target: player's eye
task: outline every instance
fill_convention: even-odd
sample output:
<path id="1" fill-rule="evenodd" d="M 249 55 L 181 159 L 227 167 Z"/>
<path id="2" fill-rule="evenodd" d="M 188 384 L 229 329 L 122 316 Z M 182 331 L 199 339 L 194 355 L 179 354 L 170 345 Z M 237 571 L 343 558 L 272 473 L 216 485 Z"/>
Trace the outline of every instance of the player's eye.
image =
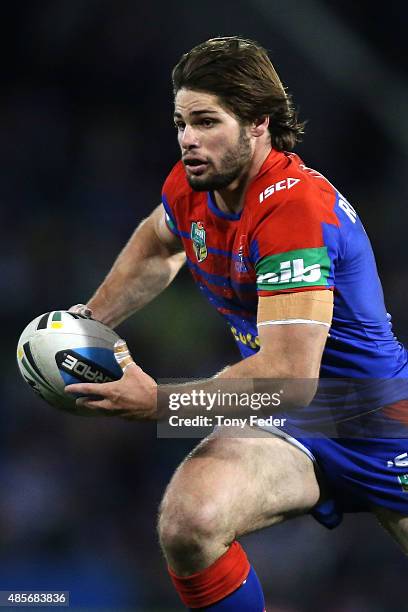
<path id="1" fill-rule="evenodd" d="M 180 121 L 175 121 L 174 124 L 175 128 L 179 131 L 183 131 L 185 127 L 185 123 L 184 123 Z"/>
<path id="2" fill-rule="evenodd" d="M 203 118 L 201 121 L 201 125 L 203 125 L 205 127 L 212 127 L 215 123 L 214 119 L 208 118 Z"/>

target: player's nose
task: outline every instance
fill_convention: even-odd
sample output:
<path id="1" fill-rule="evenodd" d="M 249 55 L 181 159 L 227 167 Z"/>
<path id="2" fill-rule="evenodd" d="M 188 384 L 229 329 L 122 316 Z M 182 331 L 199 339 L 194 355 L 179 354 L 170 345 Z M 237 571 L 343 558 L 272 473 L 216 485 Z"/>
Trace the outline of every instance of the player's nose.
<path id="1" fill-rule="evenodd" d="M 199 147 L 199 140 L 195 129 L 191 126 L 186 125 L 183 132 L 181 139 L 181 146 L 185 149 L 189 149 L 193 147 Z"/>

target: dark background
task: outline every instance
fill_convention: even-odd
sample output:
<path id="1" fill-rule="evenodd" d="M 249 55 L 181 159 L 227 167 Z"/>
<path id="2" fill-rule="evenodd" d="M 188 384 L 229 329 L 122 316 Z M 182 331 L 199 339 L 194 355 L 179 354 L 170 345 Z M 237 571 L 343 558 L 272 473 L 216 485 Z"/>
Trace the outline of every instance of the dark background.
<path id="1" fill-rule="evenodd" d="M 307 164 L 323 172 L 357 208 L 373 243 L 389 309 L 399 338 L 408 341 L 408 314 L 406 306 L 407 150 L 406 5 L 400 0 L 375 9 L 370 2 L 326 1 L 207 0 L 202 3 L 56 0 L 2 5 L 2 95 L 0 101 L 0 201 L 3 226 L 0 257 L 2 293 L 2 404 L 0 414 L 0 589 L 70 589 L 72 607 L 142 612 L 181 610 L 167 576 L 155 533 L 157 505 L 174 468 L 196 440 L 157 440 L 155 426 L 76 417 L 58 412 L 37 399 L 19 377 L 14 356 L 18 336 L 29 321 L 41 313 L 86 301 L 110 267 L 111 262 L 138 222 L 159 202 L 161 185 L 178 156 L 172 113 L 170 71 L 182 53 L 212 36 L 238 34 L 258 40 L 266 48 L 308 125 L 305 140 L 297 150 Z M 378 612 L 407 610 L 405 577 L 408 563 L 370 515 L 348 516 L 340 527 L 330 533 L 307 516 L 243 540 L 263 583 L 270 612 Z M 184 270 L 172 288 L 120 328 L 139 364 L 154 377 L 206 376 L 239 358 L 235 347 L 220 318 L 203 301 Z"/>

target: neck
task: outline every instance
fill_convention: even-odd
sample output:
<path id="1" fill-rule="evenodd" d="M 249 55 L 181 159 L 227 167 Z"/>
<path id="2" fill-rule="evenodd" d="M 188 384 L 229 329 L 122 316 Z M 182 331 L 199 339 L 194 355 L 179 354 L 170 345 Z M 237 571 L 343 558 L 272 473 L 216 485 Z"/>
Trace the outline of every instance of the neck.
<path id="1" fill-rule="evenodd" d="M 225 189 L 214 192 L 214 198 L 219 209 L 225 212 L 239 213 L 243 208 L 246 191 L 248 186 L 251 181 L 259 172 L 264 162 L 271 150 L 271 146 L 268 144 L 255 150 L 247 168 L 244 169 L 240 176 Z"/>

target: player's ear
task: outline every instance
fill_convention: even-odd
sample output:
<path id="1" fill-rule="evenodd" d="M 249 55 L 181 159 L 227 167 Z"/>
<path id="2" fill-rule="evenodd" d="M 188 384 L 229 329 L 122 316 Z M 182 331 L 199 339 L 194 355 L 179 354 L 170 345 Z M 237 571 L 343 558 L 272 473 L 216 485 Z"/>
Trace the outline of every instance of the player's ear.
<path id="1" fill-rule="evenodd" d="M 251 135 L 255 137 L 259 137 L 263 135 L 268 131 L 269 123 L 269 116 L 267 115 L 265 116 L 260 117 L 253 122 L 251 126 Z"/>

